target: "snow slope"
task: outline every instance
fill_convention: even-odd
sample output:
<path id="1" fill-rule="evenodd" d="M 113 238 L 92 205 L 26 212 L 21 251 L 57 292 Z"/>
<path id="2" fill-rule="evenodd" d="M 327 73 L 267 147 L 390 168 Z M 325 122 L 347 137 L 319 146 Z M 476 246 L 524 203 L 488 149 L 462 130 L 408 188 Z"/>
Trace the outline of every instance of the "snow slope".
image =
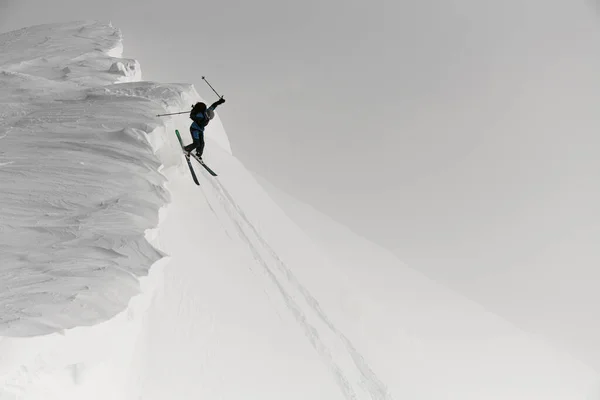
<path id="1" fill-rule="evenodd" d="M 207 129 L 206 162 L 220 174 L 214 179 L 196 164 L 201 186 L 193 185 L 172 130 L 188 131 L 186 116 L 158 119 L 155 114 L 185 110 L 200 98 L 191 85 L 142 82 L 138 62 L 123 58 L 120 31 L 99 22 L 76 22 L 32 27 L 0 35 L 0 304 L 0 399 L 195 399 L 199 398 L 322 399 L 585 399 L 593 395 L 598 375 L 573 358 L 520 331 L 466 299 L 436 285 L 410 269 L 367 251 L 360 257 L 343 249 L 364 246 L 345 237 L 339 244 L 344 261 L 328 256 L 320 244 L 289 218 L 235 158 L 218 116 Z"/>

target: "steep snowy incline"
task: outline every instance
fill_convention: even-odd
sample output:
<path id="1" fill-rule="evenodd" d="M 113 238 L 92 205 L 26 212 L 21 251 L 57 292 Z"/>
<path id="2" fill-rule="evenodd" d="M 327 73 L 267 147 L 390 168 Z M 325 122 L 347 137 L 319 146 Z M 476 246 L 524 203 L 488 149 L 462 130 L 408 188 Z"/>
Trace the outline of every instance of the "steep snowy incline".
<path id="1" fill-rule="evenodd" d="M 165 271 L 165 282 L 169 289 L 151 310 L 151 316 L 159 315 L 155 324 L 144 330 L 154 342 L 157 336 L 169 337 L 175 326 L 184 338 L 173 342 L 182 350 L 172 352 L 167 363 L 159 355 L 145 364 L 161 368 L 144 381 L 151 385 L 144 398 L 161 398 L 160 390 L 169 376 L 174 381 L 166 387 L 182 390 L 179 396 L 195 392 L 209 397 L 240 398 L 244 393 L 263 398 L 290 398 L 391 399 L 392 395 L 348 339 L 338 330 L 313 297 L 259 231 L 260 222 L 252 221 L 227 187 L 242 189 L 237 194 L 259 212 L 259 221 L 273 217 L 284 236 L 292 228 L 284 226 L 289 221 L 270 211 L 274 204 L 260 202 L 268 199 L 260 195 L 260 189 L 241 165 L 232 157 L 214 148 L 206 159 L 223 173 L 223 179 L 213 179 L 199 167 L 197 171 L 202 180 L 201 190 L 185 193 L 190 179 L 179 182 L 173 177 L 168 185 L 184 185 L 174 191 L 174 203 L 168 207 L 159 235 L 160 246 L 174 257 L 172 264 L 178 267 Z M 302 261 L 319 262 L 319 254 L 295 254 Z M 167 370 L 168 365 L 185 365 L 174 375 Z M 207 347 L 193 346 L 188 337 L 196 338 Z M 203 363 L 200 371 L 194 367 L 195 362 Z M 300 243 L 292 242 L 285 245 L 294 248 Z M 153 386 L 160 376 L 162 380 L 159 387 Z M 179 316 L 182 311 L 186 313 L 182 320 Z"/>
<path id="2" fill-rule="evenodd" d="M 436 399 L 587 399 L 599 376 L 576 359 L 517 329 L 468 300 L 445 289 L 399 263 L 372 251 L 338 264 L 325 257 L 322 250 L 285 215 L 237 160 L 212 146 L 206 160 L 221 173 L 216 180 L 197 167 L 202 186 L 197 190 L 187 175 L 181 179 L 166 170 L 174 200 L 167 210 L 156 242 L 173 257 L 165 275 L 165 289 L 155 300 L 146 323 L 146 342 L 138 351 L 147 367 L 141 391 L 146 399 L 160 399 L 169 394 L 167 388 L 176 388 L 178 399 L 194 393 L 227 399 L 241 398 L 241 394 L 264 398 L 304 398 L 385 399 L 397 398 Z M 174 336 L 168 351 L 150 351 Z M 355 244 L 362 251 L 370 246 Z"/>

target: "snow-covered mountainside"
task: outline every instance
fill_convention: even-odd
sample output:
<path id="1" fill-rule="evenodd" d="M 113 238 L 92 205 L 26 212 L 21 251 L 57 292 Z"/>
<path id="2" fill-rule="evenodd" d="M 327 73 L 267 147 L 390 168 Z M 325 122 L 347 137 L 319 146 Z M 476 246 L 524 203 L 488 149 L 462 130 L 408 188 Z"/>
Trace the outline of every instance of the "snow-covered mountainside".
<path id="1" fill-rule="evenodd" d="M 196 163 L 200 186 L 193 184 L 173 130 L 179 129 L 189 142 L 187 115 L 159 119 L 156 114 L 186 110 L 201 98 L 191 85 L 143 82 L 137 61 L 122 58 L 123 44 L 119 30 L 98 22 L 76 22 L 32 27 L 0 35 L 0 369 L 0 399 L 292 399 L 587 399 L 594 394 L 599 375 L 577 360 L 524 333 L 474 303 L 430 281 L 399 262 L 351 238 L 332 233 L 338 240 L 323 238 L 297 227 L 231 153 L 228 138 L 217 115 L 207 128 L 206 162 L 220 174 L 215 179 Z"/>

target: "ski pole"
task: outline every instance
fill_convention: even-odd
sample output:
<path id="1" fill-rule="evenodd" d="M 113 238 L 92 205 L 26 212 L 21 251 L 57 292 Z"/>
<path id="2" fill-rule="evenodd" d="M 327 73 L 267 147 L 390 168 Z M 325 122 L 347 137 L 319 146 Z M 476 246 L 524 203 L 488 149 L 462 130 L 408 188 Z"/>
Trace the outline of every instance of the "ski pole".
<path id="1" fill-rule="evenodd" d="M 221 98 L 223 97 L 216 92 L 216 91 L 212 86 L 206 79 L 203 75 L 202 78 L 219 98 Z"/>
<path id="2" fill-rule="evenodd" d="M 160 114 L 156 115 L 157 117 L 166 116 L 182 114 L 189 113 L 189 111 L 186 111 L 182 112 L 173 113 L 165 114 Z"/>

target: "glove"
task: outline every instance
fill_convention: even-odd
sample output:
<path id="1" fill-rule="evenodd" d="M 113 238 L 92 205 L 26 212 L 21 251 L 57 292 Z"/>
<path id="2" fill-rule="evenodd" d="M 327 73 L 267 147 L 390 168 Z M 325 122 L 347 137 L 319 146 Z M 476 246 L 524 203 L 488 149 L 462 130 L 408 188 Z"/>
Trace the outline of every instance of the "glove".
<path id="1" fill-rule="evenodd" d="M 217 102 L 219 105 L 225 103 L 225 100 L 222 96 Z"/>

